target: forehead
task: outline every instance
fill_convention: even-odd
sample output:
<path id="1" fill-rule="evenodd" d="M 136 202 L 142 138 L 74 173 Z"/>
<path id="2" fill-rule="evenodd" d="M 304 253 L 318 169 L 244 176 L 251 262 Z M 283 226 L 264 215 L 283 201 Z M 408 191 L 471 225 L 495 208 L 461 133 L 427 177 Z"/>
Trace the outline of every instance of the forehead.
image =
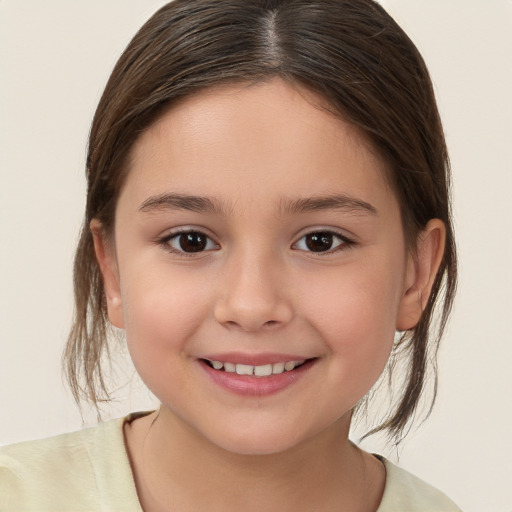
<path id="1" fill-rule="evenodd" d="M 130 154 L 127 179 L 121 195 L 138 196 L 139 200 L 148 195 L 170 190 L 181 193 L 196 193 L 199 188 L 202 195 L 212 195 L 224 201 L 233 203 L 240 199 L 246 202 L 276 196 L 302 197 L 317 194 L 349 193 L 356 196 L 389 193 L 386 178 L 386 166 L 355 127 L 329 112 L 325 107 L 325 102 L 311 92 L 277 78 L 266 82 L 232 85 L 212 88 L 186 98 L 169 109 L 137 139 Z"/>

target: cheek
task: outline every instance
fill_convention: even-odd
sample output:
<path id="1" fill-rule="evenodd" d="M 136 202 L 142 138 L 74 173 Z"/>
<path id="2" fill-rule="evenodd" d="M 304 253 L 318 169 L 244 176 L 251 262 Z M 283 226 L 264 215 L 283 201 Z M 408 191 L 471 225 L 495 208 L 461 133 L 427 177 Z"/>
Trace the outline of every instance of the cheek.
<path id="1" fill-rule="evenodd" d="M 401 274 L 391 275 L 389 267 L 380 268 L 376 266 L 369 268 L 361 264 L 359 268 L 353 267 L 341 272 L 326 273 L 322 278 L 316 278 L 305 284 L 305 290 L 301 295 L 306 309 L 310 311 L 310 320 L 320 329 L 329 331 L 336 338 L 335 333 L 350 333 L 350 338 L 344 341 L 357 346 L 364 340 L 382 337 L 386 338 L 395 331 L 398 308 L 401 296 Z"/>
<path id="2" fill-rule="evenodd" d="M 377 265 L 371 268 L 365 267 L 353 268 L 349 271 L 315 280 L 315 286 L 309 286 L 309 293 L 304 293 L 304 310 L 309 311 L 309 322 L 321 336 L 331 357 L 332 363 L 329 367 L 326 377 L 330 384 L 342 386 L 354 397 L 356 402 L 365 395 L 381 374 L 389 357 L 393 345 L 401 286 L 401 275 L 390 276 L 389 267 L 386 272 Z"/>
<path id="3" fill-rule="evenodd" d="M 176 358 L 181 357 L 186 341 L 191 339 L 208 313 L 208 296 L 198 288 L 199 284 L 190 279 L 185 272 L 170 272 L 168 268 L 160 269 L 153 264 L 152 270 L 137 278 L 132 278 L 123 282 L 122 295 L 126 337 L 129 350 L 134 363 L 144 381 L 147 371 L 160 365 L 171 366 Z"/>

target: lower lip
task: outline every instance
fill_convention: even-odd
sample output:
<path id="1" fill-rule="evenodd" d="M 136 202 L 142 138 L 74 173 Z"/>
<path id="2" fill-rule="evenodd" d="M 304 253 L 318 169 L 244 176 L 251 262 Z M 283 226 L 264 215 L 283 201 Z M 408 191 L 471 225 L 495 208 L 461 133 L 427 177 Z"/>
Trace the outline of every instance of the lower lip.
<path id="1" fill-rule="evenodd" d="M 293 370 L 284 372 L 280 374 L 273 374 L 269 376 L 261 377 L 243 375 L 212 369 L 205 361 L 200 361 L 200 365 L 213 382 L 223 388 L 238 395 L 251 396 L 265 396 L 277 393 L 291 386 L 305 375 L 315 363 L 317 359 L 313 359 L 307 361 L 299 367 Z"/>

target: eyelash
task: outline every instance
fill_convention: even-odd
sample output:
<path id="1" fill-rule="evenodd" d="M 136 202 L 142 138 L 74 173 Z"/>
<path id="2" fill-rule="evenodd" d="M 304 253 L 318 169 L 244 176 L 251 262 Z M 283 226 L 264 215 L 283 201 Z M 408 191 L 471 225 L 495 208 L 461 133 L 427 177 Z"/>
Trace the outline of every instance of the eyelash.
<path id="1" fill-rule="evenodd" d="M 327 256 L 350 248 L 355 245 L 355 242 L 344 235 L 328 229 L 319 229 L 305 234 L 296 242 L 294 243 L 292 247 L 297 247 L 303 240 L 306 245 L 305 239 L 308 237 L 318 236 L 321 238 L 327 236 L 331 238 L 333 245 L 336 241 L 340 242 L 336 246 L 323 251 L 309 251 L 299 248 L 305 252 L 313 254 L 316 256 Z"/>
<path id="2" fill-rule="evenodd" d="M 185 257 L 193 257 L 208 251 L 214 250 L 211 248 L 207 248 L 209 244 L 213 243 L 218 249 L 218 244 L 215 243 L 210 236 L 199 230 L 193 229 L 185 229 L 181 230 L 175 231 L 159 239 L 158 243 L 163 246 L 166 251 Z M 198 251 L 191 251 L 189 252 L 172 247 L 171 242 L 174 240 L 179 240 L 180 237 L 185 235 L 198 235 L 205 238 L 205 248 Z"/>
<path id="3" fill-rule="evenodd" d="M 158 243 L 163 246 L 166 251 L 185 257 L 193 257 L 203 253 L 218 249 L 219 246 L 210 237 L 200 230 L 188 229 L 176 231 L 165 236 L 159 239 Z M 297 249 L 307 253 L 314 254 L 318 256 L 326 256 L 338 252 L 346 250 L 355 245 L 355 242 L 347 237 L 331 230 L 326 229 L 324 230 L 318 230 L 306 233 L 296 242 L 291 247 L 296 248 L 303 240 L 306 245 L 306 237 L 314 237 L 315 235 L 325 239 L 326 236 L 330 238 L 332 244 L 338 242 L 334 248 L 330 248 L 324 251 L 317 251 L 302 249 Z M 205 246 L 199 250 L 195 251 L 189 251 L 181 250 L 172 246 L 170 242 L 174 240 L 179 240 L 180 237 L 186 235 L 195 235 L 200 237 L 204 237 L 204 242 Z M 208 248 L 208 244 L 214 244 L 215 248 Z M 179 244 L 182 250 L 183 248 L 181 241 Z"/>

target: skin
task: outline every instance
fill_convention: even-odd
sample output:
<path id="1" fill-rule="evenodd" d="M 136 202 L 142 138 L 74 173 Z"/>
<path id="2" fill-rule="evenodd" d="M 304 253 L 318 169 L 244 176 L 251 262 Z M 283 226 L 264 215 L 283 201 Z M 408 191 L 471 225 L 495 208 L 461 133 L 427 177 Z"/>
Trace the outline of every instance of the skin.
<path id="1" fill-rule="evenodd" d="M 397 199 L 386 181 L 385 166 L 354 128 L 319 107 L 320 99 L 277 78 L 263 83 L 216 88 L 191 96 L 169 110 L 137 140 L 129 158 L 129 172 L 118 199 L 114 236 L 106 236 L 99 221 L 91 224 L 98 259 L 104 278 L 109 318 L 114 325 L 125 330 L 127 343 L 137 371 L 162 404 L 159 412 L 127 424 L 125 434 L 139 496 L 144 511 L 163 510 L 172 504 L 174 510 L 310 510 L 313 502 L 320 510 L 375 511 L 386 483 L 383 464 L 348 441 L 352 407 L 370 390 L 385 366 L 392 347 L 395 331 L 412 328 L 419 319 L 444 250 L 444 225 L 434 218 L 419 238 L 415 252 L 406 247 Z M 297 355 L 297 359 L 315 358 L 313 363 L 291 386 L 271 395 L 240 396 L 211 382 L 199 360 L 207 355 L 234 351 L 248 355 L 274 353 Z M 209 197 L 216 211 L 200 211 L 154 204 L 164 193 Z M 209 238 L 203 252 L 183 253 L 175 229 L 200 231 Z M 332 248 L 322 252 L 311 251 L 306 242 L 311 232 L 331 233 Z M 329 197 L 335 194 L 351 201 L 343 206 L 318 203 L 316 209 L 290 208 L 308 200 Z"/>

